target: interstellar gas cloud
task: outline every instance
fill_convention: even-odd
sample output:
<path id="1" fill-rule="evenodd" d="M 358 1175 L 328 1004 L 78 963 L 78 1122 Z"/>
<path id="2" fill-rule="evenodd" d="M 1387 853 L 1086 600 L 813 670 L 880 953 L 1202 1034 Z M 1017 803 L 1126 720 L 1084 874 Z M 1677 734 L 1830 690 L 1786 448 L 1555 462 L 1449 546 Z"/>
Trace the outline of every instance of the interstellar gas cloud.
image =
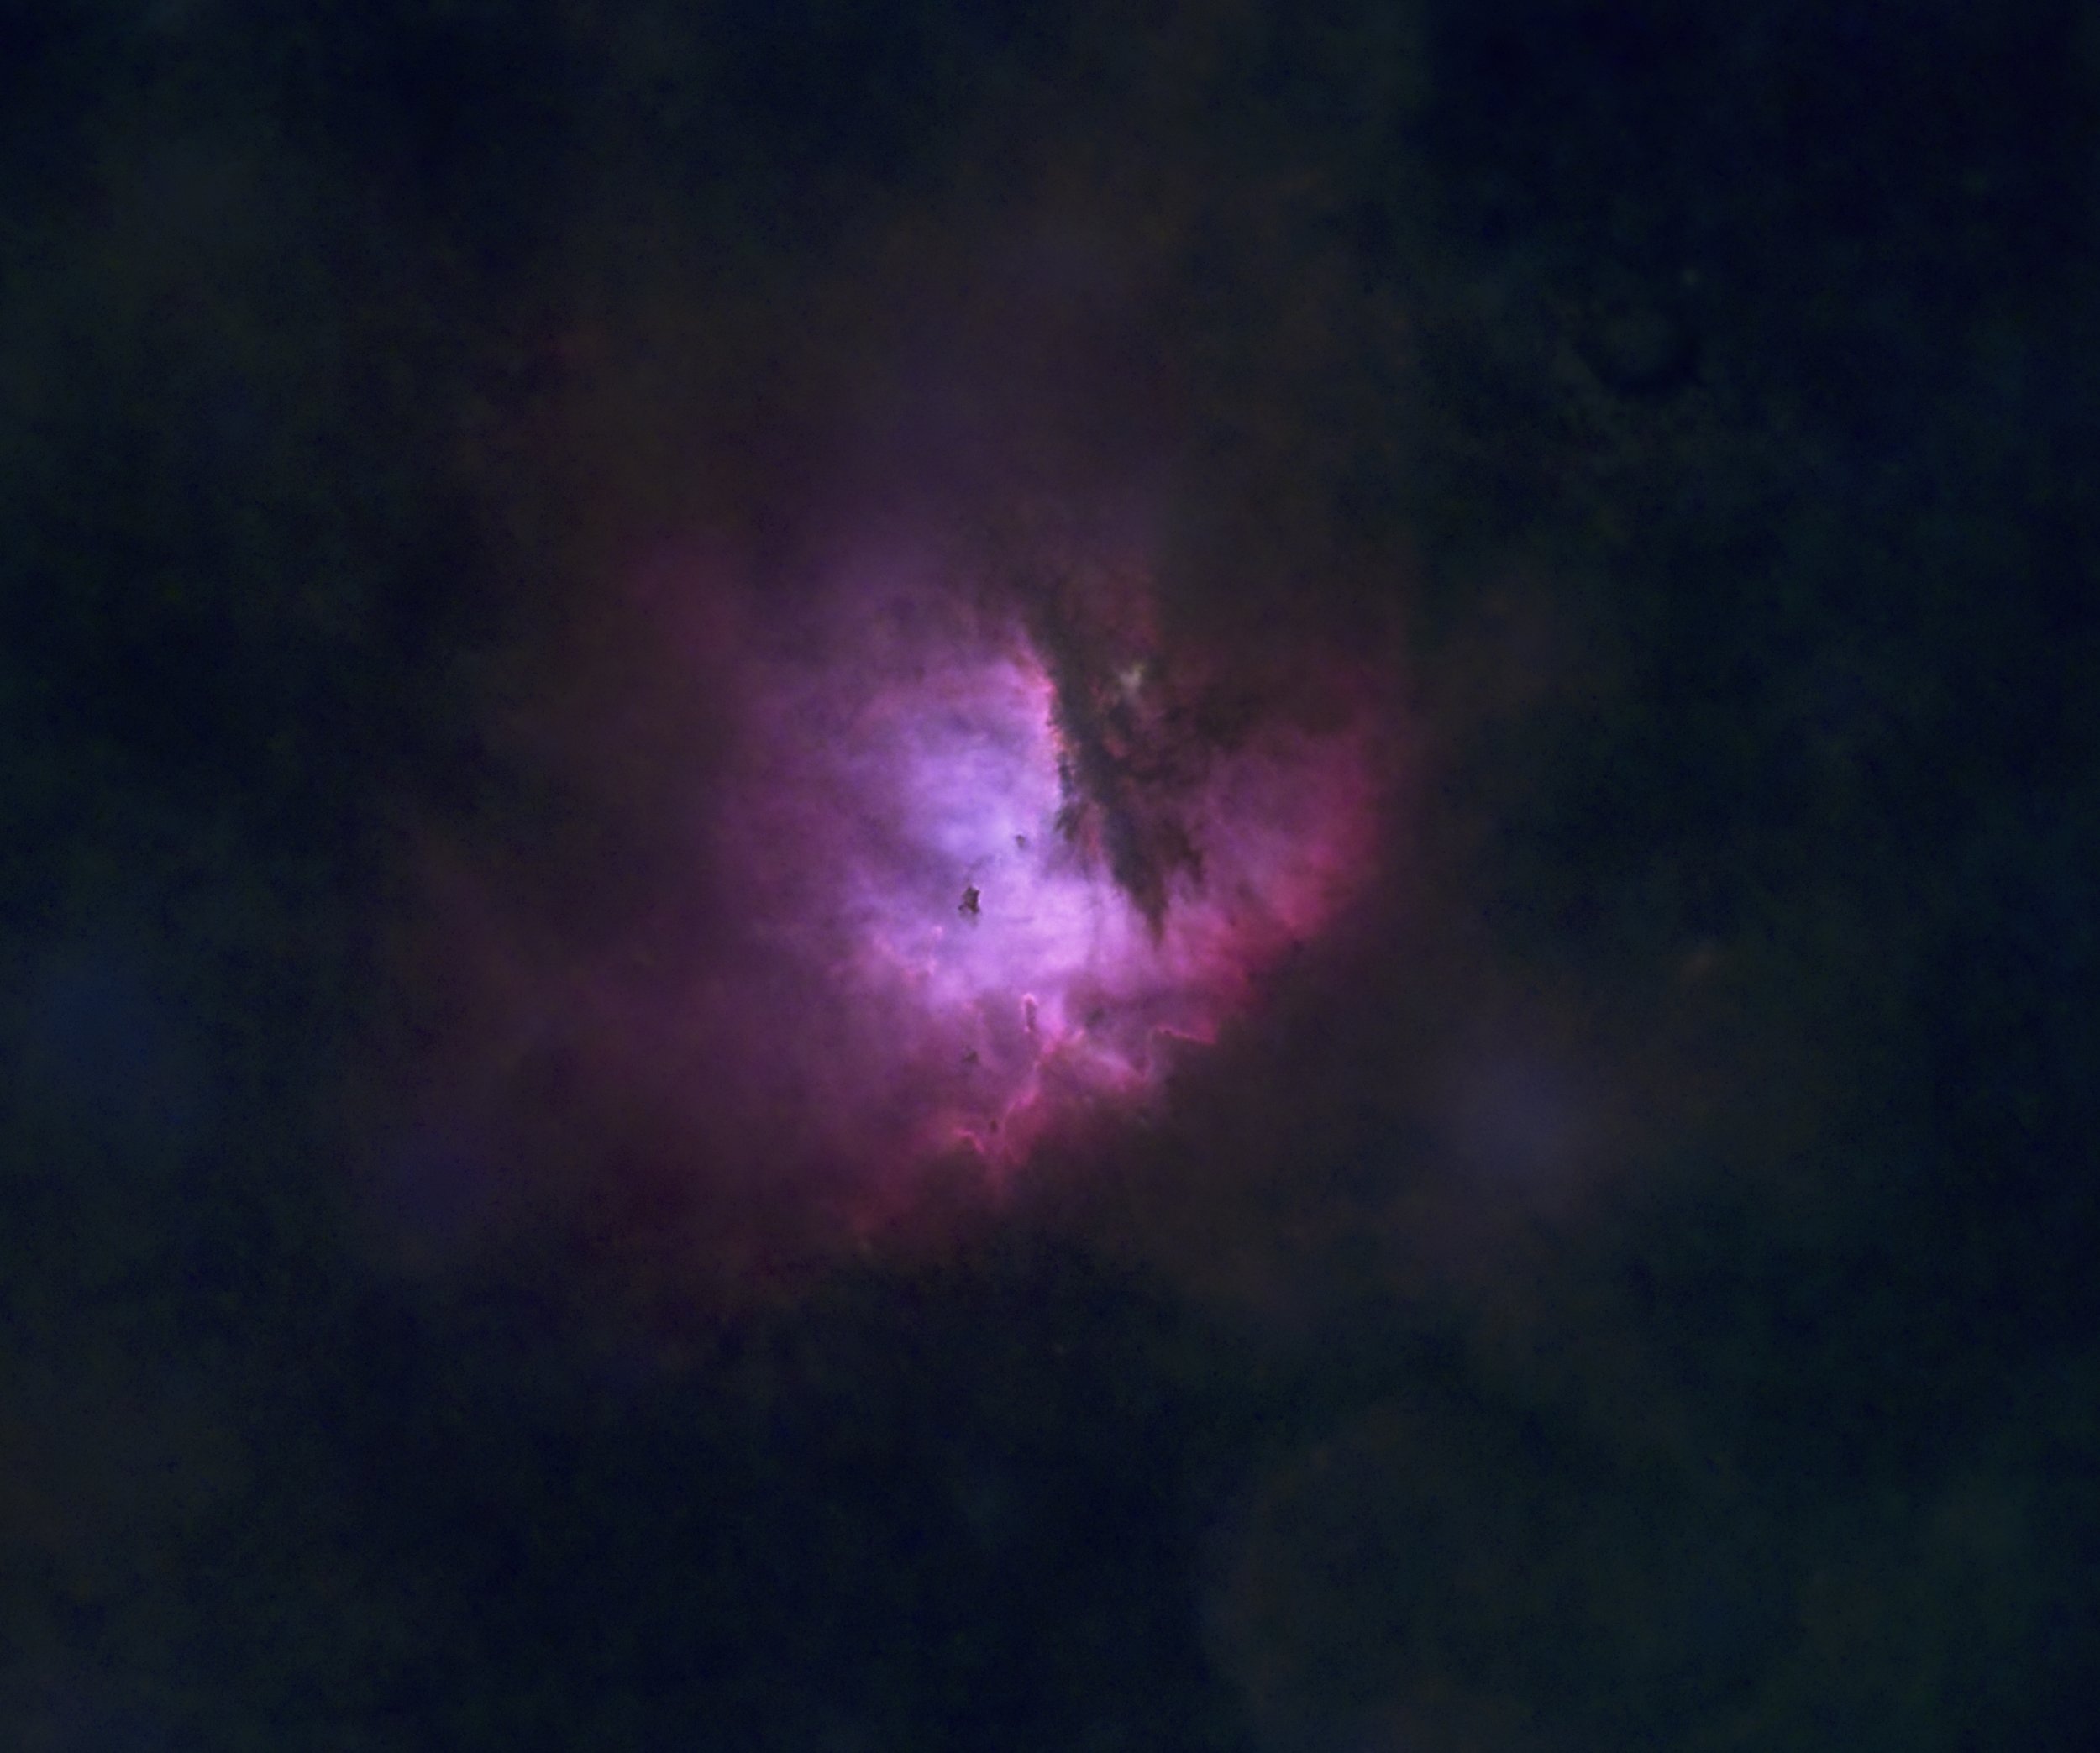
<path id="1" fill-rule="evenodd" d="M 827 544 L 787 579 L 700 543 L 639 562 L 600 621 L 610 680 L 528 710 L 541 745 L 562 748 L 593 809 L 622 825 L 599 927 L 588 884 L 534 900 L 484 851 L 438 836 L 429 924 L 412 934 L 414 963 L 456 998 L 425 1056 L 424 1098 L 396 1180 L 418 1181 L 402 1207 L 441 1214 L 422 1226 L 456 1242 L 525 1211 L 640 1212 L 621 1221 L 684 1249 L 707 1275 L 751 1272 L 755 1257 L 874 1246 L 939 1186 L 995 1199 L 1044 1161 L 1096 1162 L 1171 1099 L 1175 1070 L 1261 1003 L 1267 978 L 1318 946 L 1373 885 L 1389 800 L 1388 732 L 1365 668 L 1332 651 L 1253 666 L 1163 629 L 1145 557 L 1036 534 L 965 542 L 882 533 Z"/>

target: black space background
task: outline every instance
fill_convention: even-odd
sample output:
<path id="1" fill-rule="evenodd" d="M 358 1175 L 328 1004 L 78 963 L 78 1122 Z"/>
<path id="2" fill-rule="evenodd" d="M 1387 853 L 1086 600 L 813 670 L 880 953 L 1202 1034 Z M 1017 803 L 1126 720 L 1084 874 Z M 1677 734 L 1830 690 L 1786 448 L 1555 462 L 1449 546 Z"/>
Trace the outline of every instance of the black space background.
<path id="1" fill-rule="evenodd" d="M 2100 1407 L 2095 593 L 2100 295 L 2093 247 L 2100 16 L 2077 6 L 1515 4 L 994 7 L 34 0 L 0 9 L 0 1745 L 35 1750 L 759 1749 L 2071 1749 L 2100 1730 Z M 1641 1016 L 1688 984 L 1725 984 L 1734 1023 L 1665 1063 L 1729 1091 L 1709 1120 L 1650 1128 L 1616 1193 L 1524 1241 L 1520 1268 L 1404 1293 L 1349 1218 L 1415 1171 L 1393 1126 L 1306 1112 L 1308 1168 L 1277 1163 L 1268 1197 L 1318 1205 L 1286 1318 L 1056 1226 L 1015 1226 L 937 1266 L 849 1271 L 776 1313 L 608 1364 L 585 1280 L 546 1263 L 402 1291 L 348 1236 L 344 1074 L 398 1003 L 373 948 L 400 896 L 402 823 L 471 815 L 507 785 L 465 677 L 559 596 L 559 567 L 520 564 L 549 509 L 499 437 L 599 368 L 551 342 L 577 308 L 644 309 L 685 271 L 743 291 L 738 337 L 889 225 L 964 239 L 1060 178 L 1158 223 L 1194 496 L 1217 505 L 1218 614 L 1302 613 L 1331 628 L 1397 604 L 1439 754 L 1420 830 L 1485 965 Z M 1381 1040 L 1375 1016 L 1336 1014 L 1326 1038 Z"/>

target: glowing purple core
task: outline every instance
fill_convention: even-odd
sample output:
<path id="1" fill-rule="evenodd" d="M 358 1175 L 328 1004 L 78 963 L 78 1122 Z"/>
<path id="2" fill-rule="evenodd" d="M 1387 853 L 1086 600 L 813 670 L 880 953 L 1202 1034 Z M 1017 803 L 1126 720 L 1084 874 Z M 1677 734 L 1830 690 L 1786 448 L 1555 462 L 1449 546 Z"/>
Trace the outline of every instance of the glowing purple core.
<path id="1" fill-rule="evenodd" d="M 1264 966 L 1316 932 L 1365 874 L 1372 812 L 1371 779 L 1358 743 L 1273 725 L 1218 747 L 1181 738 L 1169 785 L 1128 785 L 1110 803 L 1090 793 L 1074 724 L 1111 727 L 1135 772 L 1164 742 L 1164 684 L 1150 654 L 1112 653 L 1100 677 L 1067 676 L 1063 693 L 1022 629 L 904 595 L 848 614 L 853 637 L 747 672 L 747 752 L 729 788 L 719 842 L 724 866 L 754 898 L 745 939 L 788 987 L 832 1012 L 820 1028 L 774 1044 L 805 1092 L 838 1121 L 828 1144 L 858 1153 L 879 1137 L 908 1159 L 966 1150 L 997 1169 L 1016 1163 L 1048 1128 L 1106 1102 L 1142 1103 L 1159 1086 L 1179 1042 L 1210 1041 Z M 1147 867 L 1142 888 L 1116 868 L 1112 844 L 1157 839 L 1163 821 L 1179 854 Z"/>

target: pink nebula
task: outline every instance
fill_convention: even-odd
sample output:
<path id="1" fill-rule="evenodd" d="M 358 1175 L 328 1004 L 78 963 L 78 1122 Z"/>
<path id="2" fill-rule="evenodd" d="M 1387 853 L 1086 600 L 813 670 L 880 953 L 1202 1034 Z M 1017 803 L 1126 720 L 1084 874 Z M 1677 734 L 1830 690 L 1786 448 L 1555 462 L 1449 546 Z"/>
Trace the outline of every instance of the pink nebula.
<path id="1" fill-rule="evenodd" d="M 517 1115 L 549 1082 L 570 1092 L 559 1173 L 575 1199 L 595 1175 L 686 1184 L 682 1225 L 701 1249 L 719 1239 L 708 1212 L 816 1203 L 864 1241 L 934 1180 L 961 1173 L 995 1191 L 1052 1144 L 1099 1142 L 1163 1099 L 1173 1067 L 1258 1002 L 1263 974 L 1316 939 L 1373 881 L 1381 827 L 1380 728 L 1348 665 L 1330 656 L 1294 695 L 1158 632 L 1143 575 L 1130 568 L 1005 597 L 932 562 L 858 555 L 786 606 L 696 561 L 654 575 L 609 684 L 578 690 L 540 728 L 628 825 L 622 862 L 646 899 L 609 932 L 525 918 L 465 861 L 443 926 L 450 984 L 477 993 L 453 1020 L 438 1101 L 447 1133 L 479 1132 L 481 1157 L 546 1156 Z"/>

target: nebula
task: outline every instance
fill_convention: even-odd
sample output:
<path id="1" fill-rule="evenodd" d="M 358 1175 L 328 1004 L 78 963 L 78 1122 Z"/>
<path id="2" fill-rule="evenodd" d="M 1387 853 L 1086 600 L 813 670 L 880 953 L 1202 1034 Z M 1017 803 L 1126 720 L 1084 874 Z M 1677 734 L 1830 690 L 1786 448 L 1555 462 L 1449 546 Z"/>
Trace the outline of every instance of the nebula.
<path id="1" fill-rule="evenodd" d="M 1378 717 L 1347 663 L 1331 654 L 1294 695 L 1160 627 L 1143 566 L 1059 560 L 1021 569 L 1032 583 L 995 587 L 948 555 L 873 546 L 831 557 L 800 589 L 769 590 L 721 560 L 658 562 L 604 686 L 575 691 L 541 730 L 620 811 L 624 887 L 645 897 L 610 929 L 499 902 L 470 855 L 454 856 L 443 939 L 450 985 L 480 995 L 453 1019 L 439 1125 L 479 1169 L 554 1157 L 570 1199 L 603 1177 L 674 1189 L 680 1232 L 704 1252 L 758 1209 L 815 1210 L 864 1243 L 937 1183 L 999 1193 L 1047 1153 L 1099 1147 L 1167 1100 L 1176 1067 L 1260 1001 L 1264 977 L 1319 940 L 1377 877 L 1384 781 Z"/>

